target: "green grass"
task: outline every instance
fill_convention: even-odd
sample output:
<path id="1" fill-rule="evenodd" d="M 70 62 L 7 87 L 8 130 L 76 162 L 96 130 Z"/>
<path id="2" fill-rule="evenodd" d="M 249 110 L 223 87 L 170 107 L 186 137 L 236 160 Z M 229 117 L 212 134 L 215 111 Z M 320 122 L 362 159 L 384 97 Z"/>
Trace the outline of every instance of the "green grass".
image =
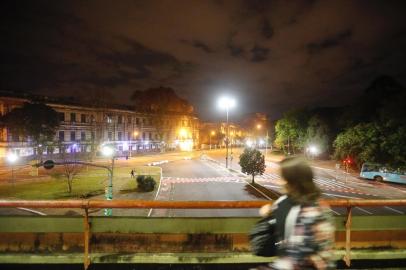
<path id="1" fill-rule="evenodd" d="M 14 185 L 4 185 L 0 186 L 0 197 L 5 198 L 12 198 L 33 200 L 36 199 L 57 199 L 80 198 L 81 196 L 85 196 L 90 192 L 104 193 L 104 186 L 103 181 L 106 179 L 100 179 L 100 177 L 81 177 L 73 181 L 73 189 L 71 194 L 67 192 L 68 189 L 66 180 L 59 176 L 57 177 L 53 177 L 48 181 L 21 183 Z"/>
<path id="2" fill-rule="evenodd" d="M 44 199 L 71 199 L 86 198 L 97 195 L 104 194 L 109 178 L 107 171 L 103 169 L 85 168 L 74 178 L 72 188 L 72 193 L 68 193 L 67 179 L 59 172 L 50 172 L 49 176 L 49 180 L 42 180 L 39 182 L 32 181 L 26 182 L 18 182 L 14 185 L 8 184 L 0 185 L 0 198 L 27 199 L 27 200 Z M 131 167 L 120 167 L 114 169 L 114 174 L 113 185 L 115 193 L 122 191 L 127 192 L 132 192 L 137 191 L 136 180 L 130 177 Z M 158 186 L 160 179 L 160 168 L 154 167 L 141 166 L 134 168 L 137 173 L 142 173 L 153 176 Z"/>

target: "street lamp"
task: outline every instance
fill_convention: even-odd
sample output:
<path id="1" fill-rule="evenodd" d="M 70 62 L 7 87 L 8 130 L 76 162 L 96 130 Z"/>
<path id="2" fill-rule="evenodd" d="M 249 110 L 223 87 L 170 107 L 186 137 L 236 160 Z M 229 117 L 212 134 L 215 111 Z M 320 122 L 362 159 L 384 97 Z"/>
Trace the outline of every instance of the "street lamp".
<path id="1" fill-rule="evenodd" d="M 186 129 L 182 128 L 181 130 L 180 128 L 179 134 L 181 138 L 181 140 L 183 140 L 187 137 L 187 133 Z"/>
<path id="2" fill-rule="evenodd" d="M 113 180 L 114 160 L 114 149 L 110 146 L 103 146 L 101 150 L 101 151 L 104 157 L 105 156 L 111 158 L 111 164 L 110 175 L 109 184 L 106 190 L 105 196 L 107 200 L 112 200 L 113 198 Z M 105 215 L 107 216 L 111 216 L 112 214 L 112 209 L 105 209 Z"/>
<path id="3" fill-rule="evenodd" d="M 218 101 L 218 105 L 221 109 L 226 110 L 226 121 L 227 119 L 226 126 L 226 168 L 228 168 L 228 162 L 229 156 L 228 152 L 229 138 L 229 110 L 235 107 L 236 106 L 236 102 L 233 98 L 227 97 L 221 97 Z"/>
<path id="4" fill-rule="evenodd" d="M 136 141 L 137 139 L 137 137 L 139 133 L 137 132 L 139 131 L 134 131 L 132 135 L 131 137 L 130 135 L 130 140 L 129 153 L 130 151 L 129 155 L 131 158 L 132 154 L 132 146 L 133 148 L 132 143 L 132 139 L 133 137 Z"/>
<path id="5" fill-rule="evenodd" d="M 210 148 L 209 148 L 211 151 L 212 145 L 211 140 L 212 136 L 216 135 L 215 134 L 215 131 L 211 131 L 210 134 L 209 139 L 210 137 Z"/>
<path id="6" fill-rule="evenodd" d="M 313 145 L 310 145 L 307 149 L 307 150 L 310 154 L 312 158 L 312 159 L 319 154 L 319 150 L 317 146 Z"/>
<path id="7" fill-rule="evenodd" d="M 18 159 L 19 158 L 18 155 L 13 152 L 10 152 L 7 156 L 7 160 L 11 165 L 11 175 L 13 185 L 14 183 L 14 166 L 13 166 L 14 164 Z"/>
<path id="8" fill-rule="evenodd" d="M 265 148 L 265 162 L 266 160 L 267 155 L 268 139 L 269 139 L 268 136 L 268 127 L 266 130 Z M 262 129 L 262 125 L 261 124 L 257 124 L 257 126 L 256 126 L 258 130 Z M 272 147 L 271 148 L 272 150 Z"/>

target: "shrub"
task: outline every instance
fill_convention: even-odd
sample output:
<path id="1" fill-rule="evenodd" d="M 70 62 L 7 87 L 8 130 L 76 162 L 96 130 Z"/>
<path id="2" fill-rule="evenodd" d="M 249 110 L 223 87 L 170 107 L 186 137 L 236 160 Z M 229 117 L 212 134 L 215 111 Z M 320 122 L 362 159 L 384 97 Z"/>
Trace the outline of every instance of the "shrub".
<path id="1" fill-rule="evenodd" d="M 139 175 L 136 179 L 138 187 L 141 190 L 147 192 L 153 191 L 156 185 L 156 183 L 154 179 L 150 176 Z"/>

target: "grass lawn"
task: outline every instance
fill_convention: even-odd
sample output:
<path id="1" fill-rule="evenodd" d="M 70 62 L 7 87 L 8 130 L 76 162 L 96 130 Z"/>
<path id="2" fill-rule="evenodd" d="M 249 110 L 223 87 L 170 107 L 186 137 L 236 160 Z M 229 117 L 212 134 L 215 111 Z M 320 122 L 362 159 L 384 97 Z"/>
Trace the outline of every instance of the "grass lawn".
<path id="1" fill-rule="evenodd" d="M 72 187 L 72 193 L 68 193 L 67 179 L 59 172 L 54 172 L 50 171 L 49 175 L 49 180 L 23 182 L 19 182 L 14 185 L 10 184 L 6 184 L 0 185 L 0 198 L 25 199 L 29 200 L 42 199 L 46 200 L 57 199 L 75 199 L 91 197 L 97 195 L 104 194 L 105 188 L 108 184 L 109 178 L 107 170 L 96 168 L 85 168 L 74 178 Z M 133 168 L 129 167 L 119 167 L 115 168 L 114 173 L 113 186 L 115 195 L 121 192 L 137 192 L 136 180 L 130 177 L 130 173 L 131 169 L 135 169 L 137 174 L 152 175 L 159 186 L 161 168 L 157 167 L 139 166 Z"/>

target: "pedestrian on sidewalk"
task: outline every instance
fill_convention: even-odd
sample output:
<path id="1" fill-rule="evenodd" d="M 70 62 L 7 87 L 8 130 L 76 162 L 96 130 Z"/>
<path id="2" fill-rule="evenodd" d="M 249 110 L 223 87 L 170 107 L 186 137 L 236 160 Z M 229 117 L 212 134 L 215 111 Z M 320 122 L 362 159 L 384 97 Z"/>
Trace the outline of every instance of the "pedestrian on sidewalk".
<path id="1" fill-rule="evenodd" d="M 277 258 L 269 265 L 270 269 L 335 269 L 335 264 L 332 259 L 332 248 L 334 240 L 334 227 L 332 221 L 331 210 L 319 201 L 321 192 L 313 181 L 313 173 L 311 168 L 303 158 L 293 157 L 288 157 L 280 162 L 281 174 L 286 182 L 285 185 L 286 195 L 280 197 L 276 202 L 271 205 L 266 205 L 259 210 L 262 217 L 272 217 L 269 223 L 274 225 L 276 238 L 275 245 Z"/>

